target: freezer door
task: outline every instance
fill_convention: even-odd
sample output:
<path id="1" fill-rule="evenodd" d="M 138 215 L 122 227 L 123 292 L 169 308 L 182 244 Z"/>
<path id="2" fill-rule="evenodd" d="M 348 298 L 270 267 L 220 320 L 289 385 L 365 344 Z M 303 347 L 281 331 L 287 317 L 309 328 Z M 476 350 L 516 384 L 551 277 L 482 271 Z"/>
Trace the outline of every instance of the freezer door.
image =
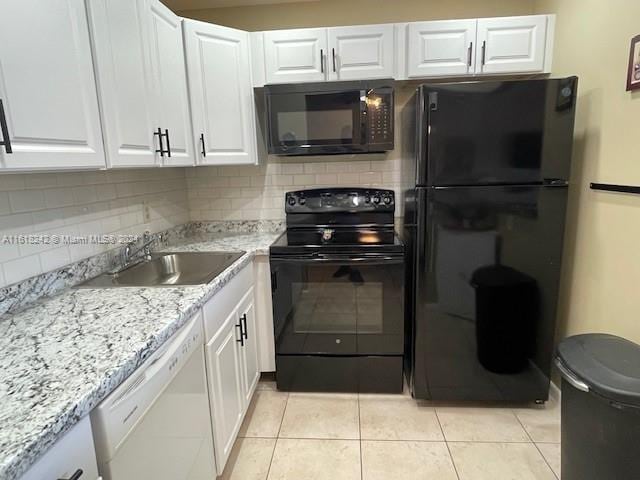
<path id="1" fill-rule="evenodd" d="M 418 184 L 439 186 L 456 185 L 527 184 L 541 182 L 546 179 L 569 179 L 573 135 L 575 95 L 577 88 L 577 79 L 572 77 L 560 80 L 538 80 L 491 82 L 477 82 L 423 86 L 426 116 L 424 128 L 428 140 L 423 143 L 421 159 L 424 168 L 418 168 Z"/>
<path id="2" fill-rule="evenodd" d="M 547 399 L 552 356 L 562 248 L 567 189 L 562 187 L 462 187 L 418 189 L 420 209 L 416 247 L 415 309 L 412 389 L 417 398 L 452 400 L 530 401 Z"/>

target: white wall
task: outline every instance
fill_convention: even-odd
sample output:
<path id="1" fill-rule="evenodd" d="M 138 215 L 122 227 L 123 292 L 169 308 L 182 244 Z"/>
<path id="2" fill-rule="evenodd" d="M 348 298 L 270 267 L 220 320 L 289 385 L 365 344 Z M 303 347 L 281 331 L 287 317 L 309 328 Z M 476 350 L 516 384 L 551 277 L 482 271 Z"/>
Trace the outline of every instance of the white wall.
<path id="1" fill-rule="evenodd" d="M 184 169 L 120 170 L 105 172 L 67 172 L 43 174 L 0 174 L 0 287 L 11 284 L 101 252 L 114 247 L 106 245 L 17 245 L 9 242 L 5 235 L 24 234 L 90 235 L 117 234 L 140 234 L 146 230 L 156 232 L 188 221 L 188 206 Z M 145 206 L 150 216 L 145 218 Z"/>

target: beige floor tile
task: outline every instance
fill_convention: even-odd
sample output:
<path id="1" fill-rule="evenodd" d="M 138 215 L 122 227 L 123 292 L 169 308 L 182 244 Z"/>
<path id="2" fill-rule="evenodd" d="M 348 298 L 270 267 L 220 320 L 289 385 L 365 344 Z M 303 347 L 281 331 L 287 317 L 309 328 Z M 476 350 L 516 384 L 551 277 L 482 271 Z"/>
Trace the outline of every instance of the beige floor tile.
<path id="1" fill-rule="evenodd" d="M 548 405 L 547 407 L 541 408 L 534 407 L 526 409 L 519 409 L 513 410 L 526 430 L 534 442 L 555 443 L 560 443 L 561 439 L 561 426 L 560 407 L 557 405 Z"/>
<path id="2" fill-rule="evenodd" d="M 258 383 L 257 387 L 256 388 L 257 390 L 261 390 L 278 391 L 277 389 L 277 385 L 275 380 L 265 379 L 261 379 Z"/>
<path id="3" fill-rule="evenodd" d="M 362 458 L 363 480 L 390 480 L 394 479 L 411 480 L 458 480 L 446 443 L 442 442 L 385 441 L 362 441 Z"/>
<path id="4" fill-rule="evenodd" d="M 348 439 L 359 439 L 358 402 L 357 395 L 345 394 L 308 394 L 292 393 L 289 397 L 280 432 L 280 438 Z"/>
<path id="5" fill-rule="evenodd" d="M 554 472 L 558 479 L 561 478 L 561 445 L 556 443 L 538 443 L 537 446 L 540 451 L 547 462 Z"/>
<path id="6" fill-rule="evenodd" d="M 555 480 L 555 476 L 533 443 L 479 443 L 456 442 L 448 443 L 460 480 Z"/>
<path id="7" fill-rule="evenodd" d="M 379 440 L 409 440 L 440 441 L 445 440 L 433 408 L 411 398 L 400 395 L 360 395 L 360 426 L 362 439 Z"/>
<path id="8" fill-rule="evenodd" d="M 361 480 L 359 441 L 344 440 L 278 439 L 272 461 L 268 480 Z"/>
<path id="9" fill-rule="evenodd" d="M 251 438 L 238 438 L 234 446 L 221 478 L 223 480 L 266 480 L 271 460 L 275 446 L 276 439 Z"/>
<path id="10" fill-rule="evenodd" d="M 526 442 L 531 441 L 513 412 L 509 409 L 485 407 L 481 408 L 457 407 L 436 407 L 437 415 L 447 441 L 516 442 Z"/>
<path id="11" fill-rule="evenodd" d="M 255 391 L 255 393 L 239 434 L 242 437 L 277 437 L 280 427 L 288 397 L 288 393 L 263 390 Z"/>

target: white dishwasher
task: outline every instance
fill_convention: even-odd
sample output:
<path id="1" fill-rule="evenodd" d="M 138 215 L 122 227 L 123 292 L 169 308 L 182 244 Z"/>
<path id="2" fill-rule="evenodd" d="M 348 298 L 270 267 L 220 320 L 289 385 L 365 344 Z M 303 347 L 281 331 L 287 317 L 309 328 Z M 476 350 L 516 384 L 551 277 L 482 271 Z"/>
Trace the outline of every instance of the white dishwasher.
<path id="1" fill-rule="evenodd" d="M 95 409 L 91 416 L 99 473 L 107 480 L 213 480 L 216 476 L 216 471 L 204 358 L 202 313 L 198 313 Z"/>

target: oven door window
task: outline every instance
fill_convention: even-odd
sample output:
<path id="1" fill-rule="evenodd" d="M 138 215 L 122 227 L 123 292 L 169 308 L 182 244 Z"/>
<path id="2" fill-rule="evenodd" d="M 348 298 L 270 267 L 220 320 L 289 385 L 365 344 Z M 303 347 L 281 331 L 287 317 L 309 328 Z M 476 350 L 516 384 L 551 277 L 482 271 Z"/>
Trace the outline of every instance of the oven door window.
<path id="1" fill-rule="evenodd" d="M 276 350 L 278 354 L 321 354 L 338 355 L 361 354 L 401 354 L 403 347 L 403 270 L 402 259 L 382 265 L 356 262 L 302 263 L 272 261 L 275 276 L 274 303 L 276 338 Z"/>
<path id="2" fill-rule="evenodd" d="M 363 144 L 361 120 L 360 91 L 347 91 L 345 92 L 317 93 L 300 93 L 274 94 L 269 96 L 269 106 L 270 140 L 272 147 L 280 150 L 301 149 L 313 146 L 350 146 Z"/>

